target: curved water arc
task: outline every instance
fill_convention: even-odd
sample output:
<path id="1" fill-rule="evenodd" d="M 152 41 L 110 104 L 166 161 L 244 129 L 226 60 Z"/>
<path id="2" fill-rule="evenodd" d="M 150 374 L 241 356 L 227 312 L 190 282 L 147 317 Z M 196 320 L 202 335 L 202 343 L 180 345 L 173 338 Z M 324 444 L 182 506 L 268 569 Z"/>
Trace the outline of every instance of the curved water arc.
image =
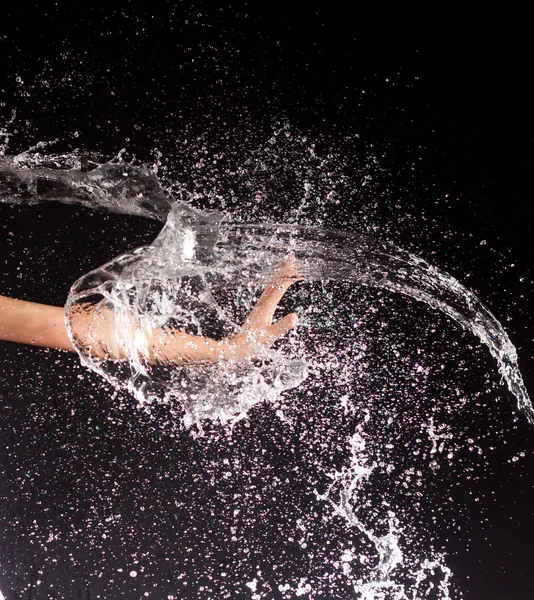
<path id="1" fill-rule="evenodd" d="M 157 263 L 166 270 L 174 264 L 177 271 L 183 269 L 184 261 L 200 272 L 221 268 L 237 282 L 245 276 L 260 276 L 268 273 L 276 262 L 290 251 L 301 261 L 304 278 L 311 280 L 345 280 L 410 296 L 440 310 L 476 336 L 485 344 L 498 364 L 501 375 L 530 423 L 534 425 L 534 412 L 518 366 L 516 350 L 500 323 L 477 297 L 454 278 L 407 251 L 367 235 L 326 229 L 273 223 L 251 224 L 240 223 L 220 213 L 199 211 L 182 202 L 173 201 L 162 187 L 155 172 L 120 161 L 101 164 L 84 153 L 44 156 L 28 151 L 14 157 L 0 156 L 0 201 L 18 204 L 30 204 L 54 201 L 85 206 L 90 208 L 147 217 L 165 222 L 164 227 L 150 248 L 149 261 L 142 252 L 133 262 L 131 275 L 140 274 L 147 265 L 149 270 Z"/>
<path id="2" fill-rule="evenodd" d="M 425 303 L 434 309 L 440 310 L 478 338 L 487 346 L 492 356 L 497 362 L 500 374 L 517 401 L 518 408 L 534 426 L 534 410 L 519 369 L 516 349 L 500 323 L 484 304 L 469 290 L 453 277 L 413 254 L 392 244 L 364 234 L 344 232 L 319 228 L 277 224 L 247 224 L 224 221 L 222 228 L 222 240 L 218 245 L 220 252 L 220 260 L 246 264 L 247 256 L 258 256 L 263 251 L 263 268 L 281 258 L 290 248 L 302 265 L 303 278 L 310 280 L 344 280 L 405 295 Z"/>

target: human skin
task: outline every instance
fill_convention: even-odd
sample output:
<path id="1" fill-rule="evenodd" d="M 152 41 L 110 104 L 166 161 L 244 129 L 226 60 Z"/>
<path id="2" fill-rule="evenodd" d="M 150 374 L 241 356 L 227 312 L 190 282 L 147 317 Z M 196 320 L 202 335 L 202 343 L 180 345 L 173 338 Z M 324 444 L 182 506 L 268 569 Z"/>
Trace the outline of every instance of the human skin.
<path id="1" fill-rule="evenodd" d="M 238 362 L 252 358 L 258 343 L 270 347 L 282 336 L 295 327 L 298 319 L 295 313 L 288 314 L 276 323 L 272 322 L 275 311 L 281 299 L 291 285 L 300 279 L 295 261 L 290 258 L 279 264 L 274 276 L 266 286 L 256 304 L 237 333 L 220 340 L 191 335 L 184 332 L 165 328 L 157 328 L 149 332 L 146 360 L 150 364 L 180 364 L 186 362 L 209 362 L 214 363 L 225 360 Z M 66 328 L 64 308 L 25 301 L 0 296 L 0 340 L 8 341 L 76 352 Z M 115 337 L 115 325 L 112 311 L 105 309 L 95 311 L 79 309 L 72 316 L 71 323 L 76 336 L 94 357 L 101 359 L 124 360 L 124 355 Z"/>

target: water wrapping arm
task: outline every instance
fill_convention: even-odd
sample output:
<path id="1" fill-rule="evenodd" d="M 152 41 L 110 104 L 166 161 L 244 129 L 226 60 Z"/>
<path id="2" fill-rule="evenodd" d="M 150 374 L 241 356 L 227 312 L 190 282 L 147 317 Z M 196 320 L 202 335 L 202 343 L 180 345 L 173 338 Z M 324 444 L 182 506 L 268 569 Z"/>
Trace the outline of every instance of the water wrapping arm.
<path id="1" fill-rule="evenodd" d="M 258 343 L 268 347 L 295 326 L 297 321 L 296 315 L 290 314 L 273 324 L 272 319 L 279 302 L 287 290 L 297 279 L 297 272 L 293 262 L 287 261 L 281 265 L 274 278 L 267 286 L 239 332 L 222 340 L 216 340 L 205 337 L 192 335 L 165 327 L 151 328 L 136 320 L 130 314 L 119 316 L 103 303 L 95 307 L 88 304 L 78 304 L 71 313 L 71 335 L 76 338 L 76 345 L 81 345 L 93 356 L 100 359 L 125 360 L 129 358 L 120 342 L 120 331 L 127 329 L 130 338 L 139 339 L 144 360 L 149 364 L 179 364 L 185 362 L 217 362 L 223 359 L 234 361 L 245 360 L 254 357 L 254 348 Z M 66 325 L 64 311 L 62 307 L 41 304 L 0 296 L 0 340 L 16 342 L 76 352 Z"/>
<path id="2" fill-rule="evenodd" d="M 179 364 L 185 362 L 217 362 L 221 360 L 241 361 L 252 357 L 255 343 L 260 343 L 268 347 L 296 325 L 296 315 L 287 315 L 275 324 L 258 327 L 252 327 L 246 324 L 241 331 L 222 340 L 216 340 L 166 328 L 157 328 L 145 333 L 147 350 L 144 357 L 149 364 Z M 8 298 L 0 296 L 0 340 L 7 341 L 76 352 L 65 325 L 63 307 L 52 306 Z M 124 360 L 128 359 L 118 342 L 115 332 L 116 325 L 113 312 L 105 309 L 98 310 L 78 310 L 73 317 L 73 328 L 78 342 L 86 348 L 93 356 L 102 360 Z M 131 327 L 137 329 L 132 335 L 140 334 L 143 327 L 132 320 Z"/>
<path id="3" fill-rule="evenodd" d="M 74 341 L 73 347 L 78 348 L 99 359 L 128 360 L 136 361 L 140 358 L 149 365 L 164 364 L 180 364 L 186 362 L 215 362 L 226 360 L 237 362 L 254 358 L 258 344 L 269 347 L 296 325 L 298 317 L 292 313 L 285 316 L 276 323 L 272 322 L 275 311 L 281 299 L 291 285 L 300 278 L 294 261 L 290 259 L 281 263 L 238 332 L 221 340 L 194 335 L 168 327 L 153 327 L 145 320 L 137 319 L 128 311 L 118 311 L 111 308 L 104 302 L 94 305 L 79 302 L 70 308 L 70 334 Z"/>

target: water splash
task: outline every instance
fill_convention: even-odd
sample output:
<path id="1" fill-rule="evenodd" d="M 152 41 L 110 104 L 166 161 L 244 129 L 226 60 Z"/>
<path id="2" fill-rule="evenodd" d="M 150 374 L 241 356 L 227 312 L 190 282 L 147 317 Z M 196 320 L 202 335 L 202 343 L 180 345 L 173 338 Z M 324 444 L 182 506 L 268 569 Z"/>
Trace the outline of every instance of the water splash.
<path id="1" fill-rule="evenodd" d="M 84 206 L 89 208 L 134 215 L 160 220 L 164 220 L 172 205 L 170 199 L 166 196 L 154 172 L 121 162 L 120 153 L 116 160 L 104 163 L 98 162 L 97 157 L 89 153 L 76 152 L 61 154 L 42 154 L 42 150 L 49 144 L 42 143 L 14 157 L 5 156 L 0 152 L 0 200 L 16 204 L 32 204 L 52 201 Z"/>
<path id="2" fill-rule="evenodd" d="M 370 415 L 367 411 L 364 417 L 348 440 L 349 458 L 348 464 L 340 471 L 333 472 L 328 476 L 333 480 L 324 493 L 318 493 L 318 499 L 329 502 L 336 514 L 340 516 L 352 527 L 356 528 L 372 544 L 373 552 L 363 554 L 358 557 L 353 551 L 347 550 L 342 557 L 344 575 L 351 581 L 358 598 L 362 600 L 378 600 L 382 599 L 405 600 L 427 597 L 432 589 L 438 589 L 441 600 L 450 600 L 450 581 L 452 573 L 446 565 L 444 556 L 434 552 L 431 558 L 421 558 L 417 552 L 410 551 L 403 553 L 401 542 L 404 533 L 397 515 L 390 509 L 386 511 L 386 516 L 382 524 L 383 534 L 378 533 L 366 523 L 364 514 L 367 508 L 362 491 L 372 477 L 374 471 L 380 468 L 367 449 L 367 436 L 365 427 L 371 419 Z M 359 557 L 364 562 L 370 561 L 370 554 L 375 562 L 363 580 L 360 575 L 354 577 L 350 563 Z M 428 579 L 436 578 L 438 572 L 437 582 Z"/>
<path id="3" fill-rule="evenodd" d="M 155 405 L 167 407 L 172 422 L 182 419 L 186 426 L 202 426 L 206 419 L 235 424 L 262 400 L 275 404 L 283 392 L 300 387 L 313 372 L 324 369 L 323 356 L 316 347 L 299 344 L 298 335 L 283 342 L 277 351 L 258 347 L 258 360 L 247 364 L 209 367 L 155 367 L 146 362 L 147 337 L 154 328 L 170 326 L 201 335 L 220 337 L 236 331 L 254 300 L 254 291 L 271 276 L 275 264 L 291 252 L 300 262 L 306 286 L 341 283 L 354 288 L 362 285 L 408 296 L 444 313 L 477 337 L 488 347 L 504 380 L 528 420 L 534 424 L 534 414 L 517 363 L 516 352 L 503 328 L 485 306 L 455 279 L 408 252 L 370 236 L 315 227 L 272 223 L 246 224 L 228 215 L 194 209 L 189 202 L 173 202 L 153 170 L 125 163 L 120 157 L 108 162 L 84 153 L 48 155 L 31 150 L 18 156 L 0 158 L 0 201 L 20 204 L 59 201 L 159 220 L 166 224 L 153 244 L 131 251 L 90 272 L 73 285 L 66 304 L 67 325 L 83 362 L 118 388 L 131 391 L 148 414 Z M 366 540 L 369 548 L 360 554 L 347 547 L 338 559 L 339 568 L 357 598 L 373 600 L 414 600 L 420 597 L 450 598 L 450 572 L 441 554 L 428 550 L 422 558 L 420 550 L 410 552 L 406 539 L 413 536 L 397 511 L 387 507 L 378 519 L 379 525 L 369 523 L 361 508 L 365 506 L 363 490 L 377 477 L 389 474 L 388 467 L 377 463 L 364 417 L 346 439 L 347 455 L 341 468 L 331 472 L 328 488 L 318 491 L 316 496 Z M 111 309 L 115 315 L 116 337 L 128 361 L 99 361 L 91 351 L 89 336 L 76 331 L 76 310 L 90 302 L 97 316 L 100 310 Z M 284 598 L 296 596 L 321 597 L 310 582 L 301 578 L 291 583 L 280 583 L 279 592 Z M 345 367 L 341 355 L 328 357 L 337 378 L 351 382 L 358 364 Z M 438 453 L 445 436 L 432 416 L 426 431 L 432 444 L 431 455 Z M 303 326 L 319 323 L 312 307 L 302 317 Z M 334 305 L 324 331 L 336 329 Z M 259 580 L 251 582 L 250 590 L 260 599 Z M 354 410 L 345 395 L 341 402 L 346 411 Z M 300 211 L 308 211 L 309 192 Z M 345 351 L 355 359 L 353 345 Z"/>
<path id="4" fill-rule="evenodd" d="M 308 281 L 347 281 L 388 290 L 409 296 L 443 312 L 476 336 L 488 347 L 506 384 L 529 422 L 534 424 L 534 412 L 518 366 L 516 350 L 499 322 L 476 296 L 452 277 L 407 251 L 366 235 L 296 225 L 239 223 L 218 213 L 197 211 L 184 202 L 171 203 L 153 172 L 120 162 L 99 164 L 83 153 L 41 157 L 28 152 L 10 159 L 2 158 L 0 165 L 0 200 L 18 203 L 57 201 L 79 204 L 95 208 L 165 220 L 166 224 L 153 244 L 126 254 L 91 272 L 74 285 L 66 305 L 70 332 L 84 363 L 117 385 L 129 387 L 142 403 L 152 403 L 156 397 L 167 399 L 176 395 L 189 410 L 188 423 L 208 415 L 227 421 L 231 415 L 243 417 L 243 409 L 255 403 L 252 399 L 276 398 L 278 394 L 301 383 L 307 370 L 302 362 L 288 360 L 279 353 L 258 348 L 264 370 L 253 367 L 238 377 L 234 369 L 225 376 L 234 392 L 229 393 L 219 376 L 204 409 L 192 409 L 200 392 L 220 369 L 211 369 L 192 385 L 194 392 L 183 393 L 184 374 L 192 375 L 189 368 L 173 371 L 165 381 L 143 362 L 143 342 L 139 333 L 167 325 L 173 318 L 183 326 L 195 323 L 198 335 L 213 336 L 235 332 L 240 325 L 227 311 L 228 296 L 219 302 L 218 297 L 234 292 L 231 302 L 246 310 L 252 307 L 242 300 L 247 285 L 268 280 L 274 266 L 289 253 L 293 253 L 301 265 L 304 279 Z M 128 376 L 118 376 L 116 366 L 107 367 L 93 358 L 72 330 L 72 310 L 88 300 L 110 306 L 117 315 L 117 336 L 129 362 Z M 127 327 L 129 315 L 133 315 L 133 326 Z"/>

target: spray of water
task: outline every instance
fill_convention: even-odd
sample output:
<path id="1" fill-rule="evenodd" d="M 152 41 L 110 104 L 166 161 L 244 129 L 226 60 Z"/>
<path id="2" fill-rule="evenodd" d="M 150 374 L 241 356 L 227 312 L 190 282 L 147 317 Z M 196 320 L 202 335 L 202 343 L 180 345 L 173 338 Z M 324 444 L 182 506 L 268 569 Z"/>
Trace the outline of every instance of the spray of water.
<path id="1" fill-rule="evenodd" d="M 534 412 L 519 371 L 515 349 L 499 322 L 475 296 L 452 277 L 410 253 L 367 235 L 293 224 L 244 223 L 228 214 L 195 209 L 183 199 L 173 202 L 154 171 L 117 160 L 103 163 L 95 156 L 79 153 L 44 155 L 37 148 L 14 157 L 3 156 L 0 160 L 0 201 L 21 204 L 51 201 L 74 203 L 99 209 L 142 216 L 165 222 L 154 243 L 123 255 L 85 275 L 73 285 L 66 304 L 66 324 L 83 364 L 100 374 L 116 388 L 129 390 L 148 413 L 154 405 L 167 406 L 172 423 L 181 418 L 184 425 L 201 430 L 205 420 L 236 424 L 257 404 L 266 400 L 274 405 L 285 391 L 306 389 L 307 378 L 329 369 L 348 391 L 339 400 L 346 413 L 355 412 L 350 390 L 356 376 L 364 366 L 365 348 L 353 341 L 330 348 L 326 340 L 319 344 L 303 333 L 312 329 L 336 331 L 336 307 L 332 300 L 327 318 L 314 301 L 321 302 L 317 290 L 329 285 L 348 293 L 362 285 L 408 296 L 446 314 L 486 345 L 521 412 L 534 425 Z M 365 515 L 367 488 L 394 468 L 390 463 L 378 461 L 369 448 L 374 448 L 366 428 L 371 416 L 365 413 L 346 440 L 348 455 L 340 468 L 329 473 L 330 483 L 315 496 L 332 510 L 331 518 L 341 517 L 352 530 L 360 533 L 368 550 L 344 549 L 335 567 L 356 598 L 409 600 L 426 596 L 448 600 L 451 574 L 442 555 L 429 549 L 425 557 L 402 544 L 410 536 L 395 509 L 384 507 L 376 524 L 371 527 Z M 181 328 L 198 335 L 220 337 L 235 332 L 253 303 L 255 290 L 272 275 L 275 265 L 290 253 L 295 256 L 302 269 L 304 295 L 311 299 L 301 311 L 302 329 L 274 350 L 258 347 L 255 360 L 245 364 L 157 366 L 146 363 L 146 346 L 149 333 L 156 327 Z M 126 361 L 99 360 L 91 351 L 91 333 L 77 331 L 76 314 L 89 306 L 97 317 L 103 309 L 113 311 L 117 339 Z M 321 597 L 320 585 L 302 579 L 277 586 L 281 597 Z M 431 416 L 427 429 L 432 455 L 441 452 L 446 434 L 440 435 Z M 296 218 L 306 213 L 311 191 L 309 184 Z M 257 578 L 247 584 L 254 600 L 261 598 Z M 351 310 L 348 303 L 341 306 L 344 311 Z"/>
<path id="2" fill-rule="evenodd" d="M 456 280 L 411 253 L 369 236 L 319 228 L 277 224 L 242 224 L 218 213 L 197 211 L 184 202 L 170 203 L 154 172 L 122 163 L 95 164 L 87 156 L 75 154 L 48 156 L 42 161 L 29 152 L 0 163 L 0 200 L 29 203 L 49 200 L 81 204 L 95 208 L 165 220 L 165 225 L 154 243 L 124 255 L 93 271 L 74 284 L 66 305 L 69 330 L 85 364 L 118 385 L 126 385 L 144 404 L 153 401 L 155 395 L 177 395 L 182 404 L 190 408 L 189 422 L 208 416 L 226 421 L 231 414 L 241 417 L 256 397 L 259 401 L 301 384 L 307 370 L 304 362 L 285 359 L 280 353 L 258 349 L 260 359 L 269 367 L 244 369 L 249 374 L 226 373 L 235 392 L 229 393 L 218 377 L 214 388 L 208 394 L 206 384 L 219 370 L 212 370 L 195 383 L 193 392 L 183 392 L 183 378 L 175 373 L 165 382 L 143 361 L 146 338 L 143 333 L 177 320 L 181 326 L 194 325 L 197 334 L 207 336 L 234 332 L 239 326 L 218 298 L 234 291 L 233 304 L 239 304 L 246 286 L 268 280 L 276 264 L 290 252 L 298 259 L 305 281 L 345 281 L 388 290 L 409 296 L 443 312 L 476 336 L 488 347 L 509 390 L 516 398 L 519 410 L 534 424 L 534 412 L 519 369 L 515 348 L 501 325 L 479 299 Z M 72 328 L 72 310 L 89 301 L 110 307 L 116 315 L 116 336 L 129 361 L 128 375 L 115 376 L 115 364 L 109 368 L 91 357 L 90 348 L 80 346 L 80 338 Z M 198 400 L 199 384 L 207 401 L 204 409 L 192 408 Z M 183 377 L 192 376 L 189 369 L 183 369 Z M 251 309 L 250 303 L 243 302 L 242 309 Z"/>

